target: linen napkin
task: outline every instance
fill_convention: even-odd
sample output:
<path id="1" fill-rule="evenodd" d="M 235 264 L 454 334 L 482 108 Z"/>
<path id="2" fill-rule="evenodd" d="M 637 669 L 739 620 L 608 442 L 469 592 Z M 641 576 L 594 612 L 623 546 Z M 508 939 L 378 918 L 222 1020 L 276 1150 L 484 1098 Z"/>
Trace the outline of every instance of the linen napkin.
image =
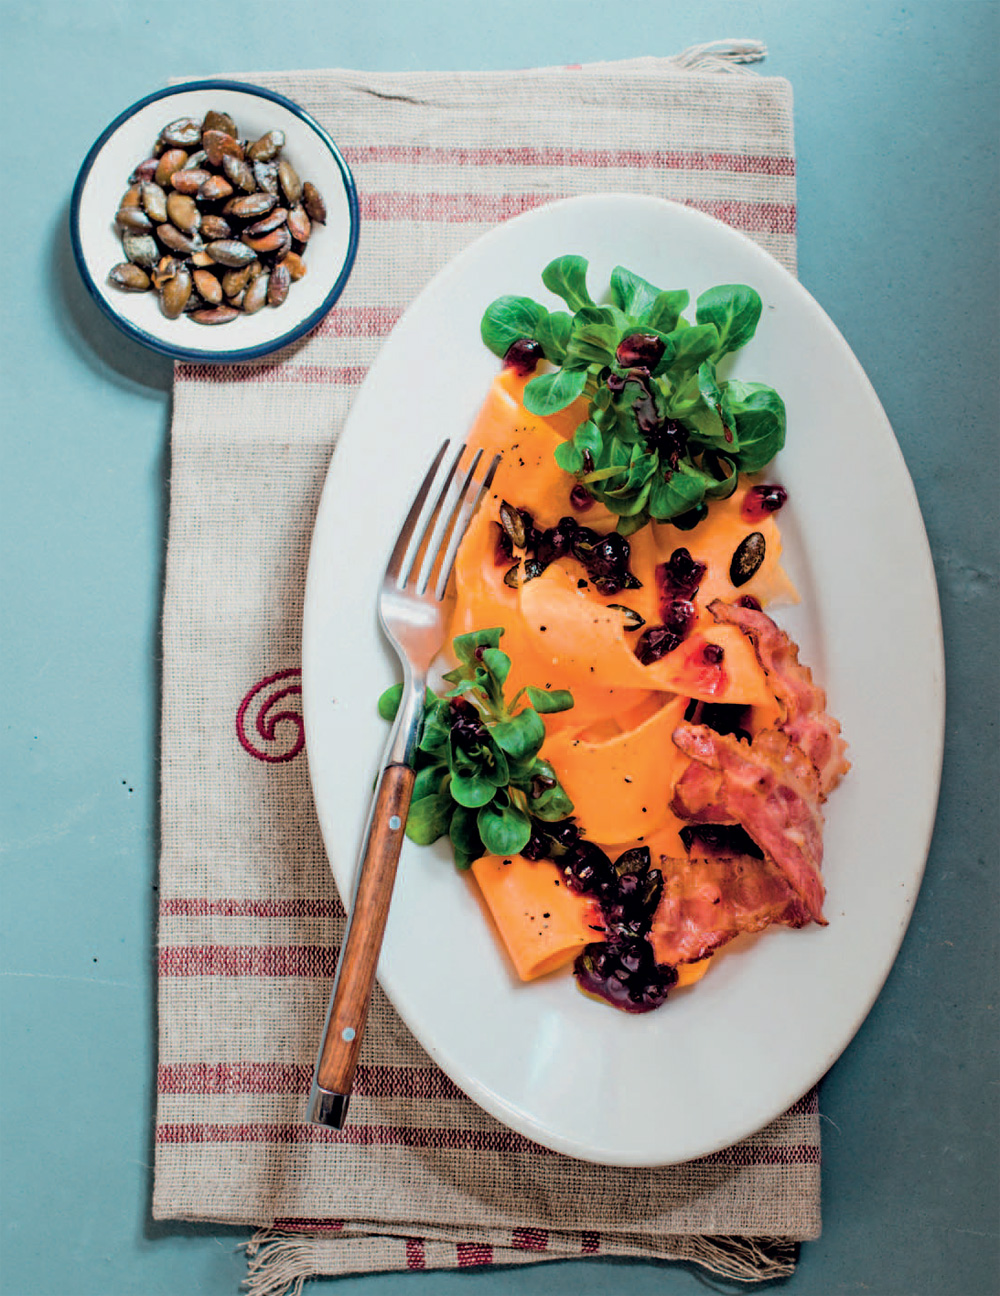
<path id="1" fill-rule="evenodd" d="M 685 1260 L 734 1278 L 767 1279 L 793 1270 L 799 1241 L 819 1232 L 819 1117 L 814 1093 L 754 1138 L 686 1165 L 642 1171 L 597 1167 L 548 1152 L 498 1123 L 468 1100 L 430 1060 L 377 990 L 347 1128 L 339 1133 L 304 1123 L 305 1104 L 344 919 L 313 812 L 300 710 L 300 631 L 306 563 L 317 500 L 353 395 L 396 320 L 432 275 L 490 226 L 550 200 L 601 190 L 666 196 L 715 215 L 745 232 L 795 271 L 795 172 L 790 86 L 742 67 L 764 55 L 756 42 L 727 42 L 664 59 L 510 72 L 380 74 L 339 70 L 257 74 L 244 78 L 285 94 L 311 112 L 337 140 L 357 181 L 362 223 L 357 263 L 341 299 L 306 340 L 267 360 L 238 366 L 178 365 L 175 373 L 169 532 L 163 630 L 162 801 L 159 951 L 159 1050 L 154 1217 L 253 1225 L 248 1286 L 258 1296 L 298 1291 L 307 1275 L 506 1264 L 596 1255 Z"/>

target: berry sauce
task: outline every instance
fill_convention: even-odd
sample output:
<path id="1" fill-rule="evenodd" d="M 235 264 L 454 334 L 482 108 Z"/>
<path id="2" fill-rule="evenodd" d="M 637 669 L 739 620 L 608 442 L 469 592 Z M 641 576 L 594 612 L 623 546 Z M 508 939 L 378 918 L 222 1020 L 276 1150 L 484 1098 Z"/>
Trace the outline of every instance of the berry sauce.
<path id="1" fill-rule="evenodd" d="M 676 968 L 657 963 L 647 935 L 662 891 L 662 876 L 659 870 L 650 868 L 650 849 L 644 845 L 627 851 L 613 863 L 601 849 L 582 837 L 572 818 L 557 823 L 547 824 L 534 820 L 532 837 L 521 854 L 528 859 L 552 858 L 561 870 L 566 885 L 575 892 L 591 896 L 600 907 L 607 939 L 587 945 L 577 958 L 573 969 L 583 990 L 602 997 L 618 1009 L 636 1014 L 659 1008 L 677 979 Z"/>
<path id="2" fill-rule="evenodd" d="M 656 578 L 662 624 L 651 627 L 643 633 L 636 645 L 635 654 L 644 665 L 653 664 L 678 647 L 688 635 L 697 615 L 693 601 L 707 569 L 705 564 L 693 558 L 686 548 L 681 547 L 673 551 L 669 560 L 656 568 Z"/>
<path id="3" fill-rule="evenodd" d="M 630 570 L 630 546 L 628 540 L 616 532 L 604 533 L 583 526 L 572 516 L 564 516 L 553 527 L 542 529 L 536 528 L 532 515 L 525 510 L 513 510 L 509 506 L 500 514 L 505 520 L 500 525 L 495 551 L 495 560 L 498 566 L 511 561 L 515 547 L 523 549 L 526 560 L 524 564 L 524 578 L 529 579 L 540 574 L 552 562 L 561 558 L 574 558 L 583 566 L 592 585 L 600 594 L 613 595 L 625 589 L 639 588 L 640 583 Z"/>

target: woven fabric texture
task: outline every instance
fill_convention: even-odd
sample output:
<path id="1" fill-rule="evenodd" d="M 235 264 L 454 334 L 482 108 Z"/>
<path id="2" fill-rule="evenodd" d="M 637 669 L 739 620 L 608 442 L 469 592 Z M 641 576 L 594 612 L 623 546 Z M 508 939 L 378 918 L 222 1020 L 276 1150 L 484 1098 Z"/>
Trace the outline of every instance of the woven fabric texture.
<path id="1" fill-rule="evenodd" d="M 740 1277 L 772 1277 L 793 1267 L 795 1242 L 819 1232 L 819 1129 L 815 1094 L 750 1140 L 682 1167 L 635 1171 L 587 1165 L 540 1149 L 479 1110 L 436 1068 L 377 991 L 347 1128 L 339 1133 L 304 1124 L 303 1111 L 344 920 L 314 816 L 299 707 L 302 599 L 312 524 L 325 473 L 356 389 L 396 320 L 427 281 L 471 241 L 498 222 L 557 198 L 602 191 L 654 194 L 694 206 L 740 228 L 795 272 L 795 171 L 788 83 L 742 70 L 738 52 L 519 72 L 374 74 L 338 70 L 246 76 L 297 101 L 330 130 L 357 181 L 362 223 L 359 256 L 342 298 L 308 338 L 274 357 L 241 366 L 178 365 L 175 375 L 169 534 L 163 631 L 162 808 L 159 951 L 159 1052 L 154 1216 L 255 1226 L 273 1231 L 251 1247 L 252 1291 L 282 1293 L 312 1273 L 467 1266 L 593 1255 L 689 1259 Z"/>

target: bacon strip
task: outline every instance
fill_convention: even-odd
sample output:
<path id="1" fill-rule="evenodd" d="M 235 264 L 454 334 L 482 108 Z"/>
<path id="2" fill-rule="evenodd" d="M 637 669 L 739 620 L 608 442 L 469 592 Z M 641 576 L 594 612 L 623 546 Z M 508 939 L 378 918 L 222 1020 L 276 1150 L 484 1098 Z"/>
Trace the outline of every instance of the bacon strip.
<path id="1" fill-rule="evenodd" d="M 769 862 L 743 855 L 733 856 L 716 855 L 710 858 L 661 858 L 659 865 L 664 881 L 662 896 L 651 926 L 650 939 L 657 962 L 673 965 L 701 960 L 741 933 L 757 932 L 776 922 L 798 928 L 810 922 L 810 916 L 782 873 Z"/>
<path id="2" fill-rule="evenodd" d="M 749 744 L 730 735 L 721 735 L 705 725 L 681 724 L 673 733 L 674 744 L 695 763 L 678 781 L 670 808 L 680 817 L 706 822 L 704 815 L 725 811 L 716 822 L 738 822 L 783 874 L 811 917 L 821 924 L 824 888 L 820 873 L 823 852 L 819 778 L 812 761 L 783 733 L 774 729 L 760 731 Z M 707 767 L 716 777 L 705 779 L 698 766 Z"/>
<path id="3" fill-rule="evenodd" d="M 774 694 L 787 713 L 779 727 L 811 760 L 819 773 L 821 796 L 823 800 L 851 767 L 845 757 L 846 742 L 840 737 L 840 724 L 826 712 L 826 695 L 813 681 L 811 671 L 799 662 L 797 645 L 762 611 L 714 600 L 708 607 L 716 621 L 736 626 L 749 638 Z"/>

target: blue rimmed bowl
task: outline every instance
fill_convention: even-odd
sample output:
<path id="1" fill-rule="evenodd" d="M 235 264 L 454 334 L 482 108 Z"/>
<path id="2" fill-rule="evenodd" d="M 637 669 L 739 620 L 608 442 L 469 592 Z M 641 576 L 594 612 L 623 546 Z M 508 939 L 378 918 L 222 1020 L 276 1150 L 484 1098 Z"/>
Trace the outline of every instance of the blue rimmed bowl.
<path id="1" fill-rule="evenodd" d="M 321 320 L 341 294 L 352 268 L 357 246 L 359 221 L 356 188 L 349 168 L 330 135 L 302 108 L 278 93 L 223 79 L 187 83 L 151 94 L 127 109 L 106 128 L 87 154 L 74 186 L 70 215 L 73 251 L 84 283 L 100 309 L 131 338 L 175 360 L 229 363 L 265 356 L 301 338 Z M 171 320 L 161 312 L 155 292 L 129 293 L 108 282 L 109 271 L 125 258 L 114 217 L 134 169 L 152 153 L 154 143 L 165 124 L 185 116 L 201 120 L 210 109 L 230 113 L 242 137 L 253 140 L 273 128 L 285 132 L 284 153 L 302 179 L 312 181 L 323 197 L 328 212 L 325 224 L 314 223 L 303 257 L 308 272 L 292 284 L 285 302 L 220 325 L 201 325 L 184 316 Z"/>

